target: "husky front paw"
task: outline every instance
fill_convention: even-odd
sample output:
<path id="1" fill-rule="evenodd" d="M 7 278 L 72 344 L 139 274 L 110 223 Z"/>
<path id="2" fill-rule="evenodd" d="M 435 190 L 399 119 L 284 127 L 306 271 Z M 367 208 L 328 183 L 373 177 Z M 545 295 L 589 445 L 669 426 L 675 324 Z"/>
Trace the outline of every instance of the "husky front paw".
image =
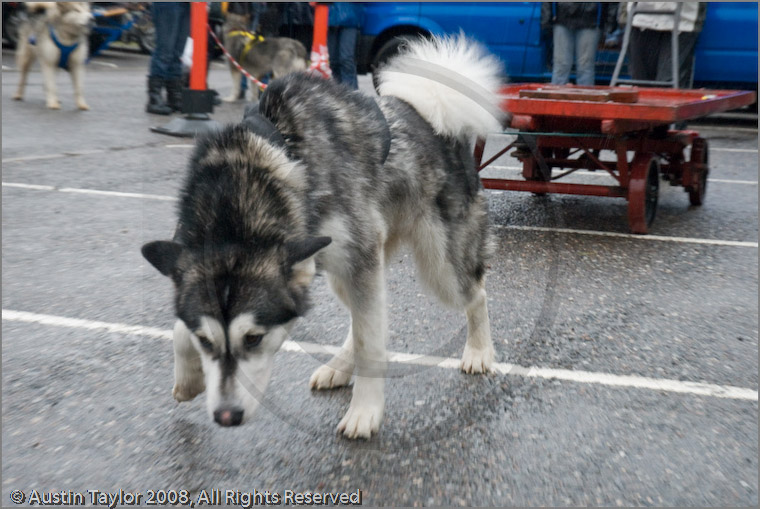
<path id="1" fill-rule="evenodd" d="M 378 432 L 383 415 L 383 405 L 377 406 L 368 406 L 350 407 L 348 411 L 338 425 L 337 431 L 341 433 L 346 437 L 351 439 L 362 438 L 369 439 L 372 433 Z"/>
<path id="2" fill-rule="evenodd" d="M 492 345 L 485 349 L 476 349 L 466 344 L 461 363 L 461 370 L 466 373 L 473 374 L 485 373 L 489 371 L 493 365 L 494 355 L 494 350 Z"/>
<path id="3" fill-rule="evenodd" d="M 205 390 L 205 383 L 202 377 L 199 381 L 180 384 L 176 382 L 173 388 L 172 395 L 176 401 L 181 402 L 192 400 L 199 394 L 203 393 Z"/>
<path id="4" fill-rule="evenodd" d="M 50 99 L 52 100 L 47 100 L 46 105 L 48 109 L 58 110 L 62 108 L 59 101 L 55 99 Z"/>
<path id="5" fill-rule="evenodd" d="M 90 110 L 90 108 L 88 104 L 83 100 L 79 100 L 81 101 L 77 101 L 77 106 L 79 110 L 81 110 L 85 111 Z"/>
<path id="6" fill-rule="evenodd" d="M 323 365 L 313 372 L 309 382 L 310 389 L 315 390 L 313 389 L 319 390 L 336 388 L 346 386 L 350 381 L 352 373 L 347 370 L 341 371 L 327 365 Z"/>

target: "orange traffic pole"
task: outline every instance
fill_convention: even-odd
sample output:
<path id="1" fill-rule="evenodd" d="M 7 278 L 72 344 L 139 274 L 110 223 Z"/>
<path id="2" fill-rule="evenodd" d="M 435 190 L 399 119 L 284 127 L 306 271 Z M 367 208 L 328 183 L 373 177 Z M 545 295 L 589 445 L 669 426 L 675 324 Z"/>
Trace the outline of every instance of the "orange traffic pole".
<path id="1" fill-rule="evenodd" d="M 193 43 L 193 55 L 192 66 L 190 76 L 190 90 L 206 90 L 207 58 L 207 32 L 208 20 L 207 7 L 205 2 L 191 2 L 191 36 Z"/>
<path id="2" fill-rule="evenodd" d="M 312 51 L 320 47 L 328 45 L 327 44 L 328 20 L 329 8 L 327 4 L 317 3 L 315 6 L 314 22 L 313 43 Z"/>
<path id="3" fill-rule="evenodd" d="M 329 6 L 321 3 L 316 3 L 314 7 L 315 11 L 314 16 L 313 43 L 311 53 L 311 64 L 310 69 L 315 70 L 327 78 L 332 76 L 331 70 L 329 64 L 329 57 L 327 47 L 328 21 Z"/>

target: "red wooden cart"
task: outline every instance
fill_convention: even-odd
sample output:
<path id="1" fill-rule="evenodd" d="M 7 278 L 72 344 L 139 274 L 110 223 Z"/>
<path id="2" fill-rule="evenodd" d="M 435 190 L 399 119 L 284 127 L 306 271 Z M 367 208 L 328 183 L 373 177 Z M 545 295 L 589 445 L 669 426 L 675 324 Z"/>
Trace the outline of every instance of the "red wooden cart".
<path id="1" fill-rule="evenodd" d="M 505 153 L 514 148 L 512 155 L 522 162 L 522 180 L 483 178 L 484 187 L 503 190 L 619 197 L 627 198 L 629 226 L 634 233 L 646 233 L 655 216 L 659 189 L 660 175 L 672 185 L 682 186 L 688 193 L 691 205 L 701 205 L 705 197 L 708 172 L 708 142 L 693 130 L 670 130 L 671 124 L 749 105 L 755 101 L 755 93 L 743 91 L 688 90 L 656 88 L 554 86 L 543 84 L 513 84 L 502 88 L 502 109 L 512 115 L 511 123 L 516 139 L 483 163 L 484 140 L 479 140 L 474 151 L 479 172 L 486 168 Z M 617 182 L 610 186 L 555 182 L 579 169 L 608 172 Z M 617 160 L 603 160 L 602 150 L 612 150 Z M 554 174 L 553 169 L 567 169 L 559 174 Z M 688 161 L 685 153 L 691 147 Z"/>

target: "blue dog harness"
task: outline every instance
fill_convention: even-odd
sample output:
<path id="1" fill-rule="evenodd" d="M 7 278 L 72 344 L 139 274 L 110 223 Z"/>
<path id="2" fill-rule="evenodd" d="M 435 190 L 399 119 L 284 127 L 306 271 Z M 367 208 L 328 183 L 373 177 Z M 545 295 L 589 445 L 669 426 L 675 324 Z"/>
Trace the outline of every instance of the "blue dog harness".
<path id="1" fill-rule="evenodd" d="M 69 71 L 68 61 L 71 54 L 79 46 L 79 42 L 77 42 L 72 45 L 67 46 L 61 43 L 59 39 L 56 36 L 52 26 L 49 26 L 49 33 L 53 42 L 60 49 L 60 56 L 58 64 L 58 67 Z M 36 38 L 30 35 L 29 42 L 32 45 L 36 45 Z"/>

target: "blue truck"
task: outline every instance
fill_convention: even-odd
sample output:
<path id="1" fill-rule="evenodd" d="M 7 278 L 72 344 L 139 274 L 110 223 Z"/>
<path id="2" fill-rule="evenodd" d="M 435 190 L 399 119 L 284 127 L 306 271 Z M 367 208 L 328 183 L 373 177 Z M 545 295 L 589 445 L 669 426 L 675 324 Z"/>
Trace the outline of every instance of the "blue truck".
<path id="1" fill-rule="evenodd" d="M 508 76 L 512 82 L 535 82 L 548 81 L 551 77 L 551 57 L 546 40 L 542 39 L 540 23 L 541 2 L 514 2 L 510 3 L 478 2 L 369 2 L 365 4 L 365 18 L 357 49 L 357 66 L 360 73 L 373 71 L 397 51 L 405 38 L 432 35 L 455 34 L 461 31 L 484 44 L 504 62 Z M 758 90 L 758 4 L 754 2 L 708 2 L 707 17 L 696 48 L 695 85 L 699 87 Z M 597 84 L 609 84 L 618 55 L 618 50 L 600 49 L 597 56 Z"/>

